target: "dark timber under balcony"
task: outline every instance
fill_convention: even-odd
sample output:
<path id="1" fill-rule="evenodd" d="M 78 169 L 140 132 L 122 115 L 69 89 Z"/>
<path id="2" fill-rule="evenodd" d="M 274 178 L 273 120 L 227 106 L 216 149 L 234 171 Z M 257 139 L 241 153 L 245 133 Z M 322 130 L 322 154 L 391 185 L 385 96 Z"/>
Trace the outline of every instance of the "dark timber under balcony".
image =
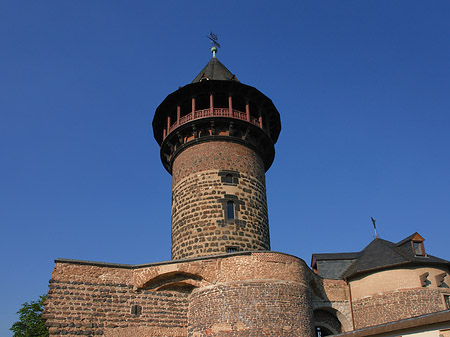
<path id="1" fill-rule="evenodd" d="M 274 144 L 268 134 L 258 126 L 247 121 L 225 117 L 205 117 L 189 121 L 175 129 L 170 133 L 166 137 L 161 145 L 161 159 L 164 166 L 170 174 L 172 171 L 172 165 L 177 155 L 187 148 L 204 142 L 219 141 L 233 142 L 241 144 L 250 148 L 256 152 L 264 162 L 266 172 L 273 162 L 275 153 L 274 148 Z"/>
<path id="2" fill-rule="evenodd" d="M 152 125 L 155 138 L 160 146 L 172 132 L 177 132 L 178 128 L 195 121 L 207 118 L 225 118 L 230 120 L 243 121 L 255 126 L 264 131 L 274 144 L 277 140 L 281 129 L 280 117 L 278 112 L 271 100 L 255 88 L 236 81 L 214 80 L 202 80 L 204 81 L 189 84 L 168 95 L 156 110 Z"/>

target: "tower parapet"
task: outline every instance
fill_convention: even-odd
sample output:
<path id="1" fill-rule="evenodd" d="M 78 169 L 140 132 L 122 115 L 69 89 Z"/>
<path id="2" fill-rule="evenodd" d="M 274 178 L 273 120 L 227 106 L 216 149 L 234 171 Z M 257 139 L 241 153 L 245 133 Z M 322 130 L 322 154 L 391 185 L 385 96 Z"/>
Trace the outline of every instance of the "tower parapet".
<path id="1" fill-rule="evenodd" d="M 265 174 L 274 160 L 274 145 L 281 129 L 280 116 L 272 101 L 255 88 L 241 83 L 237 79 L 217 58 L 213 57 L 192 83 L 180 88 L 168 96 L 156 110 L 153 125 L 154 136 L 161 148 L 161 159 L 165 168 L 173 176 L 172 193 L 172 259 L 246 250 L 270 250 L 270 244 L 265 186 Z"/>

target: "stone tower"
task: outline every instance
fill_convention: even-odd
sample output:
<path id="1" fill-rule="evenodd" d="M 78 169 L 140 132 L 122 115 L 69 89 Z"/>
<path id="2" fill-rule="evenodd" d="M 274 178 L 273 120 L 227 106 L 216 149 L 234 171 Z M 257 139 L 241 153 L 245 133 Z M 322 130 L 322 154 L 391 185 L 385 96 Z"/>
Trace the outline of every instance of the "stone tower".
<path id="1" fill-rule="evenodd" d="M 270 167 L 274 158 L 274 147 L 281 129 L 279 113 L 270 99 L 255 88 L 241 83 L 215 56 L 216 49 L 212 47 L 213 57 L 192 82 L 167 96 L 157 109 L 153 121 L 154 136 L 161 148 L 161 159 L 165 168 L 172 176 L 172 259 L 204 256 L 220 253 L 255 250 L 259 251 L 270 250 L 270 243 L 265 181 L 265 173 Z"/>

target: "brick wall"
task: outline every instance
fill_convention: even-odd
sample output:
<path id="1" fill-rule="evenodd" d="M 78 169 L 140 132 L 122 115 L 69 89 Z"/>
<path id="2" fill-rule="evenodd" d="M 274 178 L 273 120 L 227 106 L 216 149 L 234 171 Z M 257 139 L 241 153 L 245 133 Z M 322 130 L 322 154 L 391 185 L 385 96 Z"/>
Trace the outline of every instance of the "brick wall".
<path id="1" fill-rule="evenodd" d="M 323 310 L 333 314 L 333 317 L 337 318 L 340 324 L 340 329 L 343 331 L 349 331 L 353 330 L 351 309 L 349 293 L 349 288 L 346 282 L 342 280 L 323 279 L 317 276 L 317 280 L 310 285 L 313 292 L 313 306 L 314 312 Z M 334 331 L 339 331 L 331 326 L 327 327 Z M 316 325 L 320 325 L 320 321 L 316 321 Z"/>
<path id="2" fill-rule="evenodd" d="M 446 310 L 443 298 L 443 293 L 448 293 L 448 290 L 428 289 L 414 289 L 402 290 L 370 296 L 364 298 L 353 302 L 353 311 L 356 329 L 372 326 L 402 319 L 439 311 Z"/>
<path id="3" fill-rule="evenodd" d="M 145 336 L 185 336 L 187 324 L 187 316 L 188 294 L 174 291 L 156 292 L 145 290 L 134 289 L 129 281 L 133 279 L 129 270 L 65 264 L 61 264 L 55 268 L 55 272 L 49 286 L 49 292 L 44 316 L 51 336 L 63 335 L 68 336 L 77 336 L 81 335 L 90 336 L 98 335 L 115 336 L 113 332 L 121 331 L 120 336 L 138 337 L 137 331 L 145 331 Z M 133 315 L 130 310 L 132 305 L 138 305 L 142 308 L 141 315 Z M 122 279 L 114 274 L 123 275 Z"/>
<path id="4" fill-rule="evenodd" d="M 190 257 L 211 255 L 217 253 L 225 253 L 228 247 L 241 251 L 246 250 L 269 250 L 270 246 L 267 205 L 263 163 L 257 154 L 246 146 L 231 142 L 219 141 L 198 144 L 186 149 L 178 155 L 173 164 L 172 225 L 172 258 L 177 259 Z M 234 205 L 234 219 L 227 219 L 226 214 L 227 201 L 232 201 Z M 232 183 L 225 182 L 223 177 L 227 174 L 231 174 L 234 178 Z"/>
<path id="5" fill-rule="evenodd" d="M 233 337 L 238 336 L 313 336 L 313 323 L 311 305 L 311 298 L 309 290 L 302 284 L 290 282 L 272 281 L 249 281 L 245 282 L 234 282 L 198 289 L 192 293 L 189 308 L 189 335 L 194 337 L 207 336 Z"/>
<path id="6" fill-rule="evenodd" d="M 265 185 L 265 174 L 264 165 L 260 157 L 251 149 L 241 144 L 227 141 L 209 141 L 211 142 L 200 143 L 185 149 L 175 158 L 172 169 L 173 187 L 182 179 L 192 174 L 208 170 L 222 169 L 225 170 L 235 170 L 239 172 L 254 177 Z"/>
<path id="7" fill-rule="evenodd" d="M 309 336 L 312 319 L 311 295 L 308 285 L 311 279 L 315 277 L 303 261 L 293 256 L 272 252 L 240 253 L 204 259 L 196 259 L 150 264 L 146 266 L 116 265 L 82 261 L 58 260 L 54 269 L 44 315 L 51 336 L 91 336 L 102 335 L 109 337 L 188 336 L 188 328 L 191 336 L 207 336 L 213 333 L 217 336 L 231 336 L 238 331 L 244 336 L 249 335 L 266 336 Z M 130 308 L 134 305 L 140 305 L 141 315 L 133 315 Z M 234 321 L 217 320 L 215 315 L 232 317 Z"/>

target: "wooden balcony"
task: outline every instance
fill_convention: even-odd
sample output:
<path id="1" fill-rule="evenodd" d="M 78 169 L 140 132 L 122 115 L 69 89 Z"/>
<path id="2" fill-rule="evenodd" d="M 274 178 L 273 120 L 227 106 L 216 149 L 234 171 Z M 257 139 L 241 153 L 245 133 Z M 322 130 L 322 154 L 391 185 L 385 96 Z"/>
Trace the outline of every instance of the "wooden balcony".
<path id="1" fill-rule="evenodd" d="M 251 123 L 261 128 L 262 130 L 262 120 L 249 115 L 245 112 L 240 111 L 235 109 L 223 108 L 206 108 L 208 109 L 197 110 L 193 112 L 179 118 L 174 124 L 170 125 L 170 120 L 168 120 L 168 132 L 164 131 L 163 139 L 165 139 L 167 136 L 169 134 L 178 127 L 191 121 L 194 120 L 211 117 L 223 117 L 236 119 L 246 121 Z"/>

